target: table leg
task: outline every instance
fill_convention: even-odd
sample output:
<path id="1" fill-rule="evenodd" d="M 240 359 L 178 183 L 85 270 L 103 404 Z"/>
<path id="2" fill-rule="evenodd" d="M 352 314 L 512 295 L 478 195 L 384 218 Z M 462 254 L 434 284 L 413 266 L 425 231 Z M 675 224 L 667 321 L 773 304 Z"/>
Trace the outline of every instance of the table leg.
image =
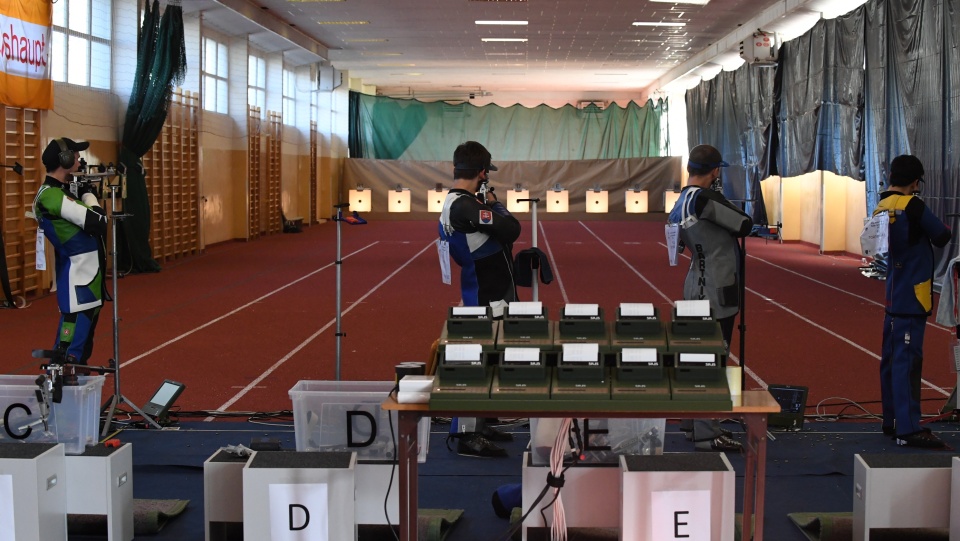
<path id="1" fill-rule="evenodd" d="M 765 473 L 767 426 L 767 414 L 760 414 L 752 415 L 748 414 L 744 416 L 747 427 L 746 457 L 743 489 L 742 536 L 744 540 L 762 541 L 763 537 L 765 484 Z"/>
<path id="2" fill-rule="evenodd" d="M 418 503 L 418 453 L 417 430 L 420 417 L 419 412 L 403 411 L 398 411 L 399 434 L 398 439 L 399 497 L 400 541 L 414 541 L 418 539 L 417 525 Z"/>

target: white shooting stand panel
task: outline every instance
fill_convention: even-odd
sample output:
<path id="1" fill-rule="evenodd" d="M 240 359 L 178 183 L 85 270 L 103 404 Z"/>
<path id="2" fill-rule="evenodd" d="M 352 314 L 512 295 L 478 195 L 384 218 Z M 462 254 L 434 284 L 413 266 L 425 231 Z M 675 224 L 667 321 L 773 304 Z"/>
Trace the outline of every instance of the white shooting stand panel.
<path id="1" fill-rule="evenodd" d="M 0 444 L 0 541 L 67 541 L 66 521 L 67 505 L 64 444 L 48 443 Z"/>

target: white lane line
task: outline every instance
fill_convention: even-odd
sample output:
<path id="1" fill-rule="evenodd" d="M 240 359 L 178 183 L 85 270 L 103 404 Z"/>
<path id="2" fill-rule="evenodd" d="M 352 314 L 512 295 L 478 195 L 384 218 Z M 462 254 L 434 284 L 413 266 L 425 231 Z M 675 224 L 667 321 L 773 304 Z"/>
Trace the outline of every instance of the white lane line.
<path id="1" fill-rule="evenodd" d="M 846 294 L 862 300 L 868 303 L 883 307 L 884 305 L 870 298 L 862 296 L 836 286 L 824 282 L 790 269 L 753 255 L 748 254 L 747 257 L 754 259 L 776 268 L 795 275 L 823 286 Z"/>
<path id="2" fill-rule="evenodd" d="M 233 397 L 219 407 L 216 411 L 224 411 L 255 387 L 283 364 L 329 328 L 335 324 L 337 318 L 334 318 L 312 335 L 297 346 L 286 355 L 275 363 L 245 387 Z M 342 311 L 341 316 L 345 315 L 394 277 L 428 249 L 436 246 L 436 241 L 431 242 L 380 282 Z M 216 419 L 212 416 L 204 419 L 204 421 L 211 421 Z"/>
<path id="3" fill-rule="evenodd" d="M 795 271 L 771 262 L 762 258 L 748 254 L 748 257 L 764 263 L 784 271 L 798 276 L 823 286 L 843 293 L 877 306 L 884 307 L 884 304 L 874 300 L 832 285 Z M 928 320 L 926 325 L 946 332 L 953 332 L 951 329 Z"/>
<path id="4" fill-rule="evenodd" d="M 765 301 L 773 305 L 798 318 L 812 326 L 838 339 L 880 361 L 881 356 L 872 351 L 833 331 L 807 318 L 766 296 L 750 288 L 745 288 L 745 290 L 759 297 Z M 951 393 L 946 391 L 940 387 L 924 379 L 920 380 L 930 388 L 940 393 L 945 396 L 950 396 Z M 686 254 L 682 254 L 686 258 L 690 259 Z"/>
<path id="5" fill-rule="evenodd" d="M 541 237 L 543 238 L 546 249 L 551 265 L 551 269 L 561 292 L 563 301 L 566 305 L 569 301 L 560 273 L 559 266 L 557 265 L 544 229 L 542 222 L 539 222 L 539 226 Z M 538 280 L 538 276 L 533 276 L 531 280 Z"/>
<path id="6" fill-rule="evenodd" d="M 185 338 L 197 332 L 221 321 L 265 299 L 322 271 L 334 265 L 334 263 L 330 263 L 311 272 L 256 299 L 214 319 L 163 343 L 121 364 L 121 368 L 125 367 L 137 361 Z M 343 259 L 359 253 L 380 242 L 378 240 L 343 257 Z"/>
<path id="7" fill-rule="evenodd" d="M 661 296 L 665 300 L 672 306 L 675 302 L 671 299 L 659 289 L 649 280 L 616 251 L 604 241 L 585 224 L 580 220 L 580 225 L 584 227 L 593 237 L 605 247 L 625 265 L 646 283 L 651 288 Z"/>
<path id="8" fill-rule="evenodd" d="M 865 353 L 879 361 L 881 356 L 868 349 L 863 347 L 858 344 L 807 318 L 777 302 L 772 299 L 747 287 L 746 290 L 758 296 L 762 299 L 771 304 L 800 319 L 814 327 L 823 331 L 857 349 Z M 924 379 L 920 380 L 929 387 L 945 396 L 952 394 Z"/>

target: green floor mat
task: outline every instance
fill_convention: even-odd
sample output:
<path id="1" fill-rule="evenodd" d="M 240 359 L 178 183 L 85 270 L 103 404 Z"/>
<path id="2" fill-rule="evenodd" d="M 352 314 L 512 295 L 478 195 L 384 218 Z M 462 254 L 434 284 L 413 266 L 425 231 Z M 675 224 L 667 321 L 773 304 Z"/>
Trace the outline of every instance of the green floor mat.
<path id="1" fill-rule="evenodd" d="M 796 524 L 807 538 L 812 541 L 851 541 L 853 537 L 853 518 L 851 512 L 832 512 L 830 513 L 794 513 L 788 514 L 789 519 Z M 870 541 L 948 541 L 950 532 L 945 528 L 876 528 L 871 531 Z"/>
<path id="2" fill-rule="evenodd" d="M 190 501 L 188 500 L 133 499 L 134 519 L 134 535 L 153 535 L 159 532 L 165 524 L 184 511 Z M 107 515 L 68 514 L 67 519 L 68 533 L 78 535 L 107 535 Z"/>
<path id="3" fill-rule="evenodd" d="M 455 509 L 420 509 L 418 512 L 418 541 L 443 541 L 446 537 L 450 530 L 463 514 L 463 510 Z"/>
<path id="4" fill-rule="evenodd" d="M 830 512 L 828 513 L 788 513 L 788 518 L 799 527 L 802 533 L 811 541 L 852 541 L 852 512 Z"/>

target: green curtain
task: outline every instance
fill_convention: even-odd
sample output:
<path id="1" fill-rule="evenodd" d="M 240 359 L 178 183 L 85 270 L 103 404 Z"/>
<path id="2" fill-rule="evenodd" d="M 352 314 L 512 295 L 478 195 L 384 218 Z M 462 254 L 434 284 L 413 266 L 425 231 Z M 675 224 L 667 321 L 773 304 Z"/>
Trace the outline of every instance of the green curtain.
<path id="1" fill-rule="evenodd" d="M 614 104 L 603 109 L 592 107 L 580 109 L 570 105 L 555 109 L 545 105 L 529 108 L 519 105 L 504 107 L 495 105 L 475 106 L 469 103 L 423 102 L 365 95 L 351 92 L 349 145 L 352 158 L 413 160 L 422 161 L 448 161 L 453 147 L 465 140 L 481 141 L 499 161 L 573 160 L 660 157 L 669 146 L 665 138 L 667 121 L 665 101 L 648 102 L 643 107 L 631 101 L 625 108 Z"/>
<path id="2" fill-rule="evenodd" d="M 130 215 L 121 224 L 118 254 L 122 268 L 129 269 L 133 272 L 158 272 L 161 266 L 153 259 L 149 239 L 151 220 L 151 210 L 141 158 L 153 145 L 160 133 L 166 118 L 173 88 L 183 80 L 187 68 L 182 9 L 178 1 L 167 5 L 161 18 L 159 0 L 145 0 L 143 24 L 138 33 L 138 57 L 133 86 L 125 118 L 119 159 L 127 170 L 127 191 L 123 210 Z"/>

